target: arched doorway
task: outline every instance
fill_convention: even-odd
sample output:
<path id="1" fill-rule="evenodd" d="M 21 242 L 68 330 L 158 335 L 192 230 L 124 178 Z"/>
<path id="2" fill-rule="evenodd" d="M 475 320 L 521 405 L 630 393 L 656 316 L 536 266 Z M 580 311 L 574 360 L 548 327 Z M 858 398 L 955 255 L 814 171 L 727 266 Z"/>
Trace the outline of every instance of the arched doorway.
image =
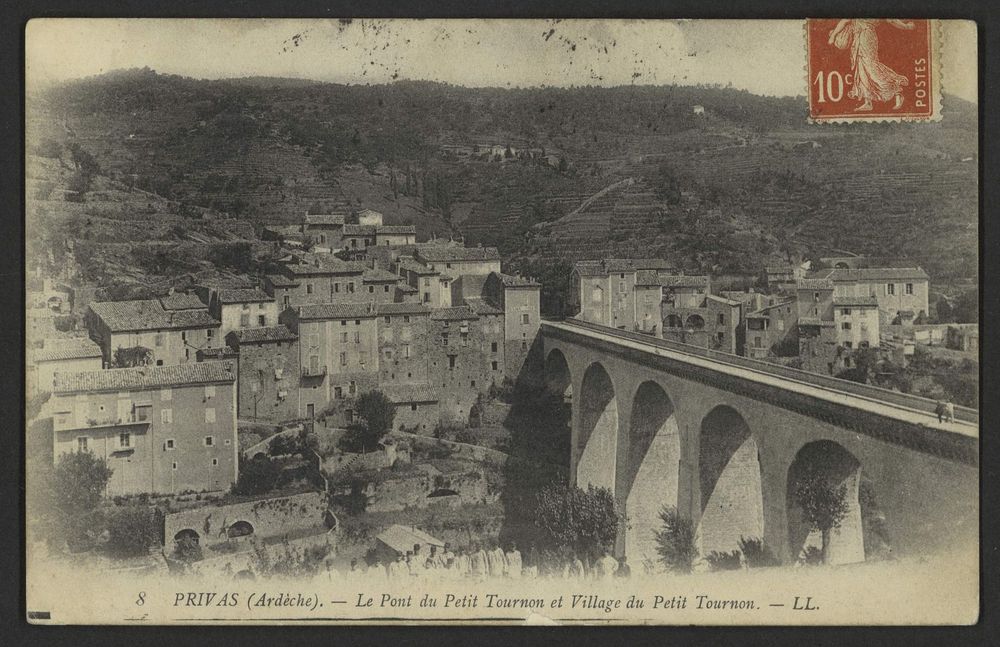
<path id="1" fill-rule="evenodd" d="M 572 395 L 572 389 L 571 376 L 567 360 L 562 352 L 557 349 L 553 349 L 546 357 L 544 370 L 546 387 L 549 391 L 560 395 L 568 402 Z"/>
<path id="2" fill-rule="evenodd" d="M 668 328 L 679 328 L 683 327 L 683 323 L 681 319 L 678 315 L 674 314 L 669 314 L 664 321 L 665 321 L 664 326 Z"/>
<path id="3" fill-rule="evenodd" d="M 715 551 L 726 552 L 738 549 L 740 537 L 763 539 L 763 511 L 761 473 L 757 445 L 746 422 L 740 414 L 729 406 L 716 406 L 701 422 L 699 438 L 698 484 L 700 493 L 700 520 L 698 526 L 699 544 L 703 556 Z"/>
<path id="4" fill-rule="evenodd" d="M 184 540 L 188 540 L 196 544 L 200 543 L 200 538 L 199 533 L 192 529 L 183 529 L 175 534 L 174 539 L 175 542 L 180 542 Z"/>
<path id="5" fill-rule="evenodd" d="M 640 385 L 633 399 L 627 443 L 627 459 L 623 481 L 625 488 L 624 496 L 627 521 L 625 532 L 625 552 L 635 568 L 640 568 L 644 560 L 658 561 L 654 532 L 661 528 L 659 513 L 664 506 L 677 506 L 680 447 L 678 426 L 672 401 L 660 385 L 650 380 Z"/>
<path id="6" fill-rule="evenodd" d="M 704 329 L 705 325 L 705 321 L 703 317 L 696 314 L 692 314 L 687 318 L 686 327 L 693 330 L 700 330 Z"/>
<path id="7" fill-rule="evenodd" d="M 589 366 L 584 375 L 579 400 L 580 413 L 579 430 L 575 451 L 578 458 L 576 465 L 576 482 L 578 486 L 585 489 L 589 485 L 608 488 L 613 491 L 615 486 L 615 470 L 618 424 L 618 413 L 616 395 L 609 375 L 601 364 L 595 363 Z"/>
<path id="8" fill-rule="evenodd" d="M 800 559 L 808 549 L 822 550 L 823 536 L 819 530 L 815 530 L 803 512 L 802 499 L 811 499 L 819 517 L 828 514 L 831 507 L 830 499 L 843 500 L 842 517 L 839 527 L 828 531 L 827 564 L 842 564 L 864 561 L 866 557 L 861 499 L 862 481 L 861 465 L 855 456 L 838 443 L 826 440 L 807 443 L 799 450 L 788 470 L 786 499 L 789 549 L 791 558 Z"/>
<path id="9" fill-rule="evenodd" d="M 251 536 L 254 532 L 254 528 L 248 521 L 241 520 L 234 523 L 228 527 L 226 533 L 229 539 Z"/>

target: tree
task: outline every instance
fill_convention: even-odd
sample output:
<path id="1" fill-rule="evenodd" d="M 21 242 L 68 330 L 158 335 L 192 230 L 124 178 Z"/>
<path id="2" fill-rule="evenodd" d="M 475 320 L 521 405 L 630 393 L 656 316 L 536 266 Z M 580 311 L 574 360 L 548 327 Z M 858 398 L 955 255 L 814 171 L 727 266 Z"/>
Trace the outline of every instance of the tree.
<path id="1" fill-rule="evenodd" d="M 133 347 L 119 347 L 114 351 L 112 359 L 113 368 L 122 368 L 142 366 L 153 364 L 154 354 L 151 349 L 141 346 Z"/>
<path id="2" fill-rule="evenodd" d="M 240 467 L 238 480 L 232 487 L 233 493 L 239 495 L 253 495 L 265 493 L 271 490 L 276 486 L 281 473 L 281 467 L 269 458 L 265 457 L 245 461 Z"/>
<path id="3" fill-rule="evenodd" d="M 615 541 L 623 516 L 610 489 L 588 486 L 587 490 L 560 483 L 547 486 L 538 493 L 535 514 L 535 524 L 543 533 L 548 544 L 554 549 L 569 548 L 590 559 L 596 558 L 604 549 L 610 547 Z"/>
<path id="4" fill-rule="evenodd" d="M 690 573 L 698 554 L 694 526 L 692 520 L 679 514 L 676 507 L 664 506 L 659 513 L 663 525 L 660 530 L 655 531 L 656 548 L 661 560 L 669 570 L 679 572 Z"/>
<path id="5" fill-rule="evenodd" d="M 376 390 L 363 393 L 356 402 L 356 409 L 361 421 L 348 428 L 352 445 L 363 451 L 374 448 L 378 443 L 392 428 L 395 416 L 395 406 L 383 392 Z"/>
<path id="6" fill-rule="evenodd" d="M 802 511 L 803 518 L 812 529 L 820 532 L 822 537 L 822 558 L 824 563 L 828 562 L 831 530 L 839 528 L 849 509 L 846 485 L 834 486 L 829 483 L 829 479 L 817 473 L 807 473 L 800 478 L 794 490 L 794 496 Z"/>
<path id="7" fill-rule="evenodd" d="M 159 542 L 160 529 L 156 511 L 146 506 L 136 505 L 121 506 L 113 511 L 108 519 L 109 547 L 113 552 L 121 556 L 134 556 L 147 554 L 149 548 Z"/>
<path id="8" fill-rule="evenodd" d="M 667 163 L 662 163 L 658 168 L 655 180 L 655 194 L 658 199 L 670 205 L 675 205 L 680 203 L 681 197 L 680 185 L 671 166 Z"/>
<path id="9" fill-rule="evenodd" d="M 106 487 L 113 473 L 104 460 L 96 458 L 92 452 L 72 452 L 61 456 L 51 474 L 51 482 L 48 487 L 52 512 L 55 517 L 55 529 L 72 545 L 78 545 L 86 540 L 88 533 L 93 535 L 97 522 L 97 509 L 102 499 Z"/>

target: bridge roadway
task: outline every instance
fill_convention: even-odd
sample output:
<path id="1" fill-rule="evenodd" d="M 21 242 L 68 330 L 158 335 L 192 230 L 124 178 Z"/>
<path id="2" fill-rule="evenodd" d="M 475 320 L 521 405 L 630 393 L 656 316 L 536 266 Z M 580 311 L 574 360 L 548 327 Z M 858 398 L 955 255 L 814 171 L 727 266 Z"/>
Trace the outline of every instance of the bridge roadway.
<path id="1" fill-rule="evenodd" d="M 562 331 L 663 357 L 692 366 L 751 381 L 903 422 L 968 438 L 979 439 L 979 415 L 975 409 L 955 406 L 955 422 L 939 422 L 935 410 L 937 402 L 925 398 L 739 356 L 573 319 L 561 321 L 542 321 L 543 334 L 549 331 Z"/>

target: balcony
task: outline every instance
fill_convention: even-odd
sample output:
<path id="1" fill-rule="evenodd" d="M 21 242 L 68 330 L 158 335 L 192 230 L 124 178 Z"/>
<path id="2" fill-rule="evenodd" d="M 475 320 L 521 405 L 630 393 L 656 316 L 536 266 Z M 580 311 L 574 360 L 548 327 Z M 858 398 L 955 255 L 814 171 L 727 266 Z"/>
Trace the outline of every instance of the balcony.
<path id="1" fill-rule="evenodd" d="M 102 428 L 150 424 L 151 420 L 149 414 L 137 415 L 133 413 L 123 417 L 113 416 L 107 416 L 96 418 L 89 417 L 81 424 L 77 423 L 77 418 L 69 412 L 59 412 L 53 415 L 54 431 L 60 431 L 73 429 Z"/>
<path id="2" fill-rule="evenodd" d="M 323 376 L 327 375 L 327 368 L 324 364 L 320 366 L 312 367 L 307 366 L 302 368 L 302 376 L 309 378 L 323 377 Z"/>

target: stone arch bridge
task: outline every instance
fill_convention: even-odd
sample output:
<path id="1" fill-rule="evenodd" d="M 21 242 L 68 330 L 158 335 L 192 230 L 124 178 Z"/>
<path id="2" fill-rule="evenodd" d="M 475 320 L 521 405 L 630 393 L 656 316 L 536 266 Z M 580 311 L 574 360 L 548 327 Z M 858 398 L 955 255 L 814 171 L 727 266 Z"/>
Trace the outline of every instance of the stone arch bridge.
<path id="1" fill-rule="evenodd" d="M 956 421 L 939 423 L 931 400 L 570 319 L 541 325 L 547 387 L 563 394 L 571 404 L 571 481 L 585 488 L 588 484 L 610 488 L 627 515 L 615 548 L 637 566 L 645 559 L 657 560 L 654 532 L 662 526 L 658 512 L 670 505 L 695 523 L 701 554 L 736 550 L 742 537 L 760 539 L 780 562 L 795 561 L 810 544 L 819 547 L 820 538 L 803 520 L 795 492 L 808 474 L 847 489 L 848 512 L 839 528 L 829 534 L 829 561 L 836 563 L 860 562 L 877 554 L 912 554 L 949 548 L 957 542 L 975 540 L 978 532 L 978 412 L 956 406 Z"/>

